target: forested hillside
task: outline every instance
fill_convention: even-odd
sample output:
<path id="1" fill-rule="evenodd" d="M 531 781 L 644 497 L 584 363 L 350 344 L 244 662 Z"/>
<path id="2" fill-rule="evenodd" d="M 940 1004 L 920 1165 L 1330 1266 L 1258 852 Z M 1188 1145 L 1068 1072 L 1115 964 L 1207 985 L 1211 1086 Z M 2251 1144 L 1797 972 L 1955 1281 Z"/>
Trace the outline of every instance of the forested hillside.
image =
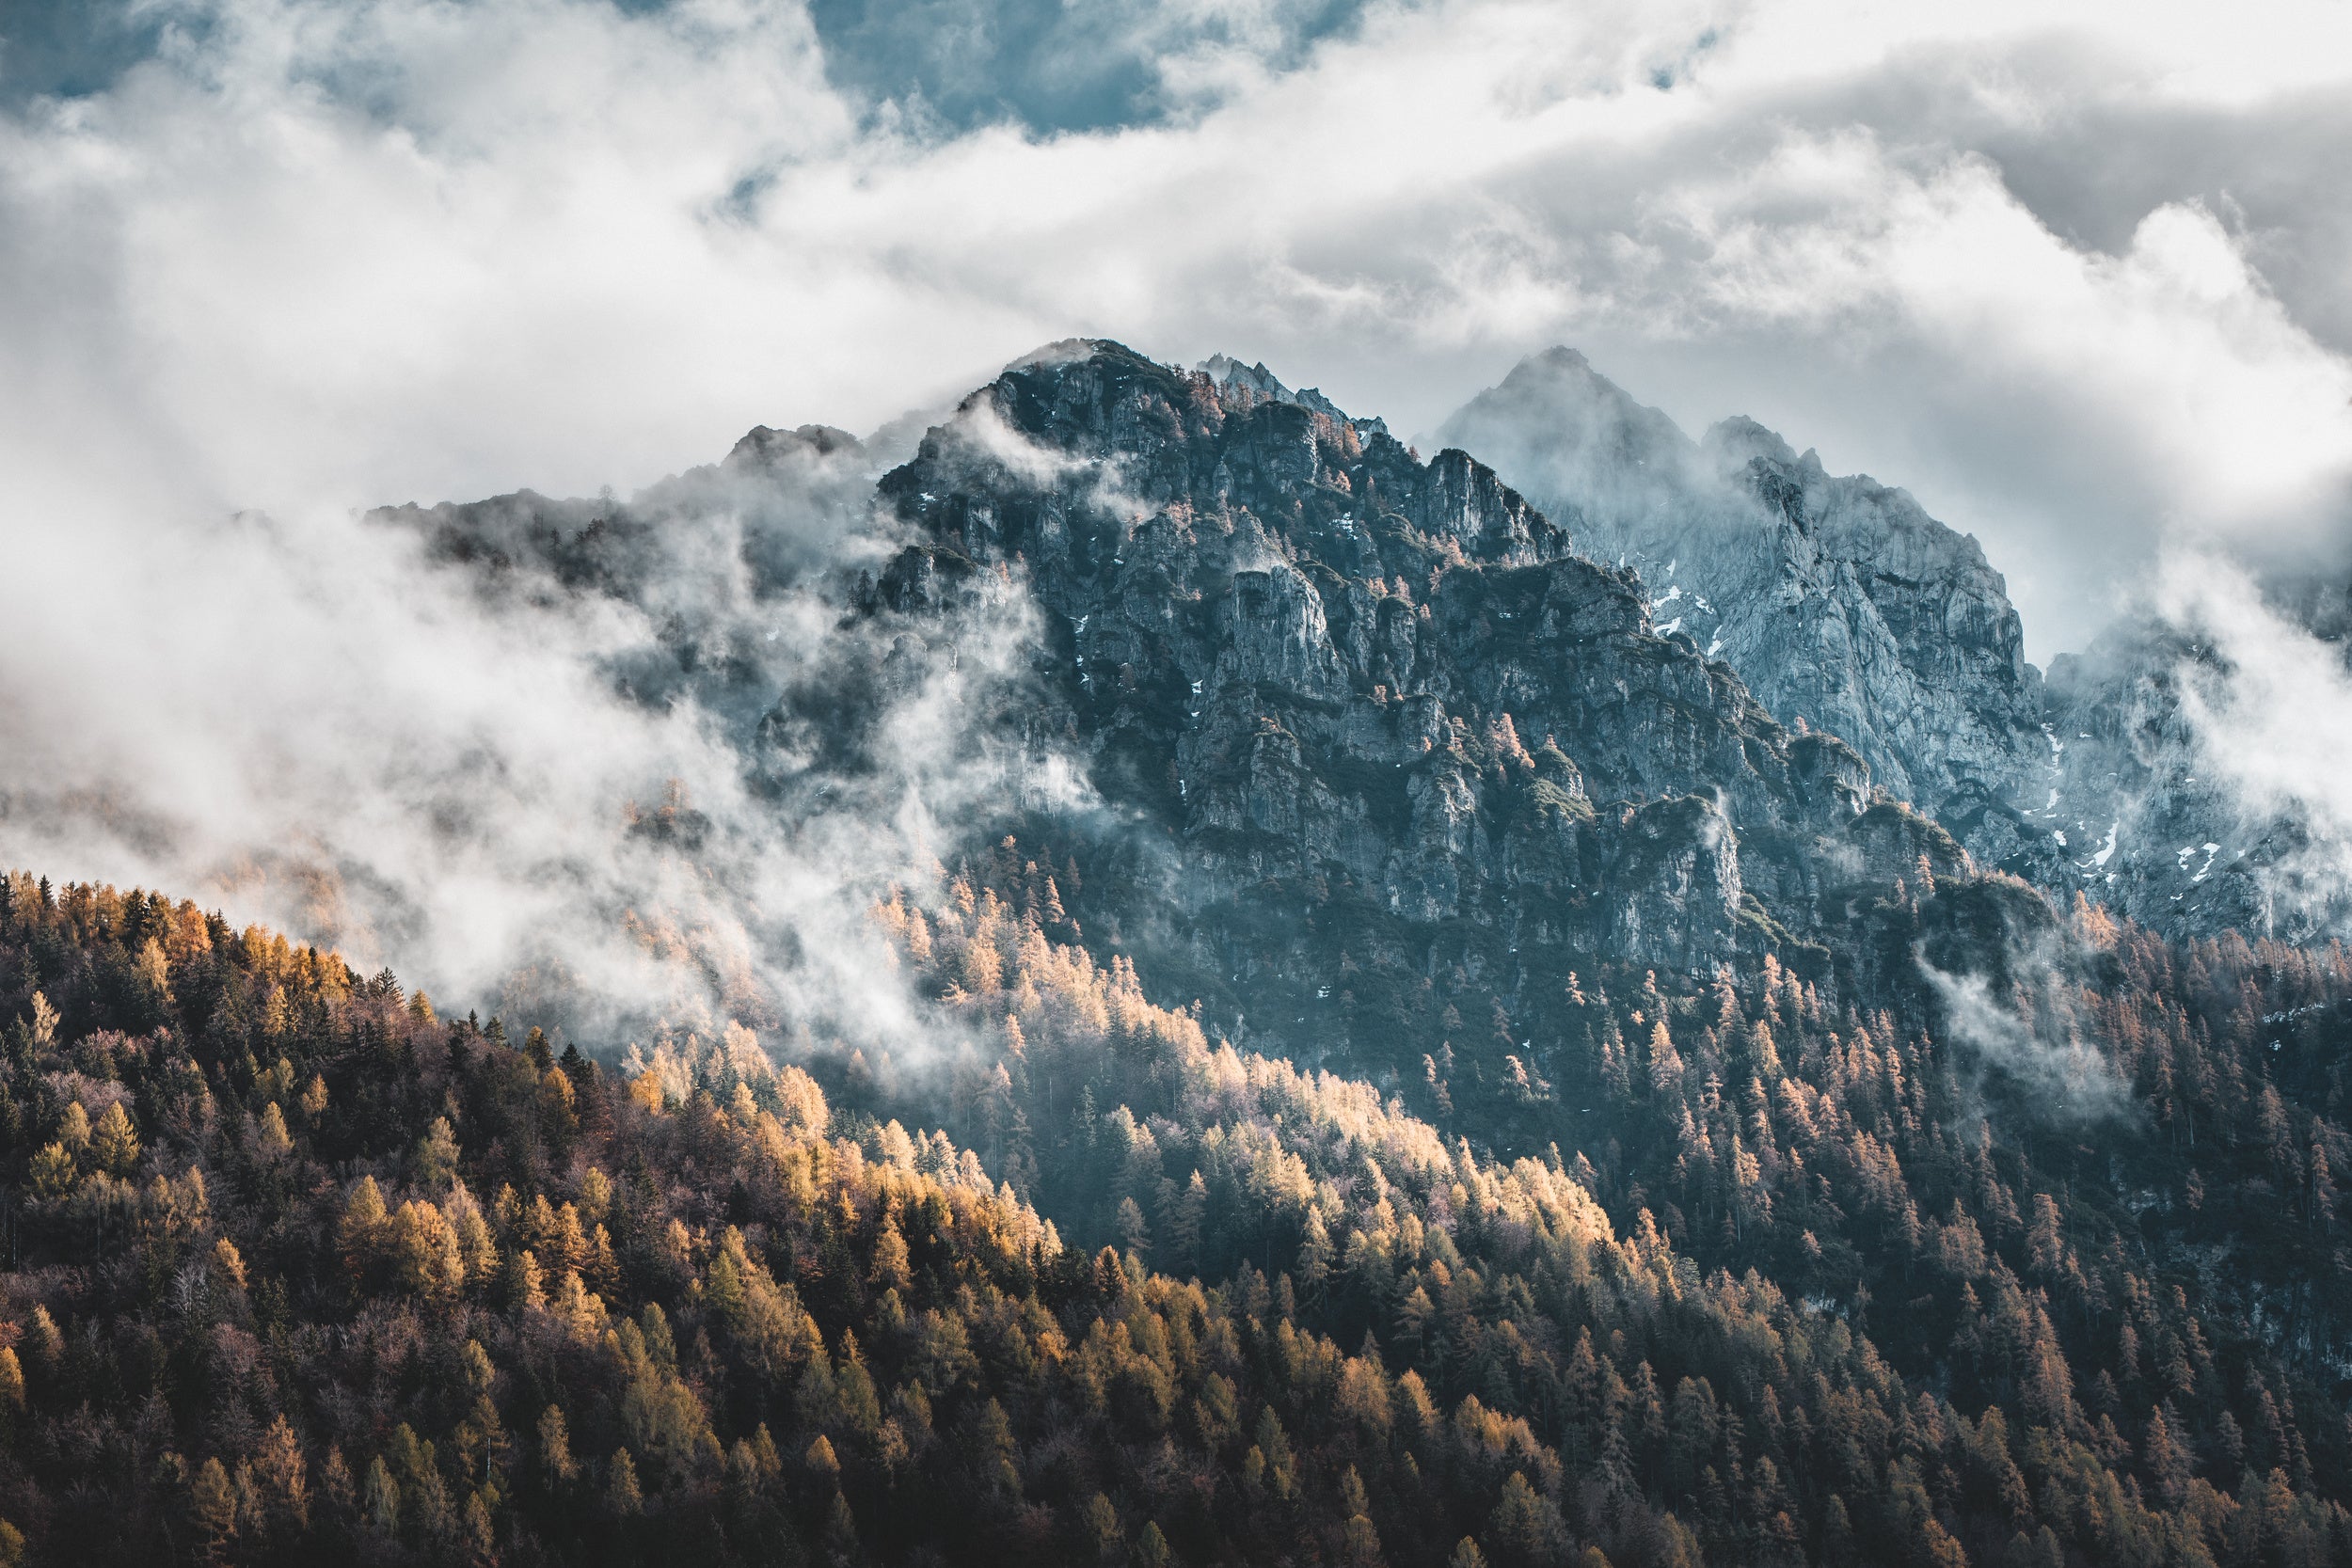
<path id="1" fill-rule="evenodd" d="M 1580 1059 L 1479 1083 L 1438 1061 L 1396 1095 L 1245 1053 L 1086 950 L 1052 873 L 1010 846 L 874 911 L 939 1022 L 928 1055 L 778 1067 L 745 1030 L 658 1040 L 612 1067 L 551 1047 L 525 1020 L 446 1020 L 395 980 L 155 895 L 9 878 L 0 925 L 8 1267 L 0 1311 L 0 1549 L 33 1562 L 981 1561 L 1574 1563 L 2315 1563 L 2352 1556 L 2352 1456 L 2337 1349 L 2347 1237 L 2329 1173 L 2343 1165 L 2346 959 L 2227 942 L 2181 950 L 2078 909 L 2074 976 L 2004 1000 L 2078 1041 L 2077 1104 L 2034 1117 L 2047 1084 L 2004 1082 L 1899 1018 L 1864 1015 L 1771 961 L 1695 988 L 1613 971 L 1579 980 Z"/>

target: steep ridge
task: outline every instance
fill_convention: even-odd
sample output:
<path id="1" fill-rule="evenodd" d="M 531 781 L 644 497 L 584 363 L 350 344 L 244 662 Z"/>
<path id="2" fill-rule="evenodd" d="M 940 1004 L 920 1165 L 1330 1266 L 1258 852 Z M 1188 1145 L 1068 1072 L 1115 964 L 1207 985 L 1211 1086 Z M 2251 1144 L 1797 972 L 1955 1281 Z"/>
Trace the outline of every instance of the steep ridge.
<path id="1" fill-rule="evenodd" d="M 1169 992 L 1203 996 L 1220 1022 L 1265 1044 L 1397 1079 L 1454 1027 L 1486 1071 L 1546 1071 L 1563 1047 L 1571 974 L 1608 962 L 1705 977 L 1718 963 L 1772 951 L 1811 974 L 1843 962 L 1904 984 L 1910 962 L 1828 931 L 1872 919 L 1866 891 L 1924 877 L 1982 893 L 1939 907 L 1979 947 L 2050 918 L 2024 888 L 1979 879 L 1947 833 L 1898 802 L 1868 803 L 1867 768 L 1841 740 L 1786 730 L 1751 699 L 1734 671 L 1653 624 L 1638 578 L 1579 554 L 1570 536 L 1463 451 L 1421 460 L 1385 434 L 1296 401 L 1267 377 L 1178 372 L 1107 343 L 1072 343 L 1021 364 L 975 395 L 881 486 L 883 499 L 924 535 L 860 592 L 876 613 L 914 613 L 993 569 L 1017 573 L 1043 611 L 1040 719 L 1086 754 L 1095 786 L 1145 828 L 1123 840 L 1142 898 L 1121 914 L 1123 941 Z M 1442 969 L 1470 977 L 1459 1004 L 1430 1005 L 1427 976 Z"/>
<path id="2" fill-rule="evenodd" d="M 1871 786 L 1868 767 L 1837 736 L 1784 728 L 1751 697 L 1735 671 L 1656 623 L 1637 576 L 1582 554 L 1569 534 L 1458 450 L 1422 461 L 1380 427 L 1230 360 L 1193 373 L 1156 365 L 1113 343 L 1073 342 L 1032 356 L 971 396 L 878 486 L 878 510 L 861 519 L 850 500 L 865 454 L 835 432 L 754 433 L 723 465 L 667 482 L 628 503 L 518 498 L 384 513 L 501 593 L 612 593 L 659 616 L 662 645 L 612 675 L 648 703 L 685 692 L 731 720 L 747 766 L 784 814 L 847 803 L 887 812 L 895 784 L 876 737 L 896 694 L 980 651 L 1026 673 L 987 687 L 971 735 L 1044 778 L 1074 757 L 1099 806 L 1008 794 L 961 825 L 972 844 L 1011 832 L 1087 863 L 1086 891 L 1066 890 L 1099 950 L 1140 963 L 1155 994 L 1195 996 L 1234 1037 L 1396 1084 L 1425 1078 L 1439 1056 L 1492 1085 L 1574 1076 L 1576 978 L 1615 965 L 1701 983 L 1720 965 L 1771 956 L 1810 977 L 1837 972 L 1894 997 L 1919 995 L 1918 943 L 1947 967 L 1981 966 L 2050 927 L 2050 910 L 2018 883 L 1984 875 L 1944 828 Z M 755 657 L 765 595 L 817 594 L 837 624 L 783 676 Z M 837 518 L 839 539 L 820 555 L 761 525 L 788 497 Z M 710 557 L 739 546 L 749 571 L 712 570 Z M 696 509 L 716 506 L 728 521 L 717 543 Z"/>
<path id="3" fill-rule="evenodd" d="M 1908 496 L 1863 477 L 1837 478 L 1749 419 L 1725 420 L 1694 444 L 1661 412 L 1641 405 L 1566 348 L 1530 357 L 1445 421 L 1441 437 L 1474 451 L 1578 537 L 1581 548 L 1640 572 L 1661 629 L 1685 632 L 1732 665 L 1775 717 L 1832 730 L 1864 755 L 1879 786 L 1933 815 L 1978 860 L 2024 876 L 2063 901 L 2078 894 L 2176 937 L 2214 937 L 2233 928 L 2301 940 L 2344 932 L 2352 914 L 2344 869 L 2296 801 L 2252 799 L 2231 784 L 2230 740 L 2202 733 L 2193 708 L 2227 689 L 2234 670 L 2208 629 L 2143 607 L 2128 612 L 2082 653 L 2059 656 L 2045 681 L 2023 657 L 2019 621 L 1978 544 L 1934 521 Z M 2344 641 L 2345 594 L 2337 578 L 2309 572 L 2265 584 L 2271 612 L 2327 644 Z"/>
<path id="4" fill-rule="evenodd" d="M 2054 768 L 2040 816 L 2061 853 L 2039 879 L 2058 892 L 2076 888 L 2122 915 L 2177 937 L 2210 937 L 2233 929 L 2306 942 L 2339 938 L 2352 928 L 2352 886 L 2342 853 L 2307 801 L 2241 785 L 2243 776 L 2265 774 L 2264 760 L 2228 754 L 2255 742 L 2235 733 L 2228 710 L 2240 700 L 2275 701 L 2276 697 L 2233 695 L 2235 651 L 2196 621 L 2140 609 L 2106 629 L 2086 651 L 2052 661 L 2047 721 Z M 2323 578 L 2270 583 L 2265 596 L 2278 634 L 2341 649 L 2346 629 L 2342 587 Z M 2221 717 L 2201 723 L 2200 711 Z"/>
<path id="5" fill-rule="evenodd" d="M 1882 796 L 1843 741 L 1783 727 L 1581 542 L 1458 451 L 1427 460 L 1257 366 L 1180 372 L 1093 341 L 1033 356 L 973 395 L 869 495 L 873 456 L 829 431 L 754 432 L 730 459 L 624 502 L 516 498 L 388 515 L 499 594 L 623 597 L 663 629 L 610 675 L 645 703 L 707 703 L 788 827 L 821 796 L 897 810 L 883 729 L 919 672 L 993 660 L 955 736 L 1081 771 L 1086 791 L 1019 792 L 943 828 L 940 874 L 875 891 L 876 987 L 907 990 L 934 1038 L 897 1058 L 794 1018 L 766 1050 L 739 1023 L 584 1055 L 501 1022 L 448 1021 L 396 983 L 157 896 L 8 878 L 0 894 L 0 1131 L 14 1270 L 1 1278 L 0 1514 L 40 1561 L 1384 1561 L 1512 1568 L 1898 1562 L 1930 1568 L 2322 1563 L 2352 1553 L 2352 1428 L 2343 1423 L 2352 1250 L 2340 1203 L 2352 958 L 2235 937 L 2186 946 L 1980 869 L 1935 822 Z M 817 650 L 787 678 L 754 656 L 788 604 Z M 682 809 L 646 826 L 704 872 L 721 856 Z"/>
<path id="6" fill-rule="evenodd" d="M 2030 874 L 2051 869 L 2047 837 L 2019 799 L 2049 776 L 2040 673 L 2024 659 L 2021 622 L 1978 544 L 1931 518 L 1908 495 L 1861 476 L 1830 477 L 1813 452 L 1797 455 L 1780 436 L 1744 418 L 1722 421 L 1694 444 L 1662 412 L 1638 404 L 1573 350 L 1557 348 L 1528 359 L 1446 420 L 1441 438 L 1475 452 L 1575 533 L 1587 553 L 1637 569 L 1647 587 L 1653 616 L 1735 667 L 1760 702 L 1784 721 L 1830 730 L 1858 750 L 1882 787 L 1935 816 L 1979 860 Z"/>

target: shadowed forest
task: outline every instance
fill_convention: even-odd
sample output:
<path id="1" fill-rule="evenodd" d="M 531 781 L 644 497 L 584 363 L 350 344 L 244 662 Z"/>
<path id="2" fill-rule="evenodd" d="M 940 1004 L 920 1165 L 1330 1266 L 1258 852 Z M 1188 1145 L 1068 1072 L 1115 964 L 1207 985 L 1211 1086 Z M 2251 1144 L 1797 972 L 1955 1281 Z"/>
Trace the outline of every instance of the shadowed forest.
<path id="1" fill-rule="evenodd" d="M 664 1038 L 601 1064 L 516 1021 L 444 1018 L 399 981 L 158 895 L 9 877 L 0 920 L 0 1121 L 8 1196 L 0 1386 L 0 1556 L 23 1562 L 1299 1562 L 1671 1568 L 1701 1562 L 2320 1565 L 2352 1552 L 2352 1438 L 2328 1351 L 2351 1264 L 2332 1174 L 2344 1162 L 2346 957 L 2224 940 L 2180 949 L 2078 905 L 2079 979 L 2060 1006 L 2121 1100 L 2063 1131 L 2006 1116 L 1961 1054 L 1882 1011 L 1866 1017 L 1772 960 L 1700 989 L 1613 970 L 1577 980 L 1578 1060 L 1475 1077 L 1438 1058 L 1395 1094 L 1241 1051 L 1088 950 L 1053 874 L 1010 844 L 871 912 L 939 1018 L 938 1060 L 775 1063 L 746 1030 Z M 1588 1138 L 1520 1149 L 1524 1130 L 1570 1101 Z"/>

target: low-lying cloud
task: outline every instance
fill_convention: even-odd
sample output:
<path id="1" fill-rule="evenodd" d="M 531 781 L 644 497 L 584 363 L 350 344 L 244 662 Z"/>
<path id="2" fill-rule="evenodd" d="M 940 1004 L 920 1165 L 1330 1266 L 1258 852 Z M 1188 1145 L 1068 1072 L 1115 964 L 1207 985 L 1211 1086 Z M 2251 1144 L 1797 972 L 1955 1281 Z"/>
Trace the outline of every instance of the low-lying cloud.
<path id="1" fill-rule="evenodd" d="M 1983 974 L 1948 973 L 1919 958 L 1917 966 L 1939 1003 L 1947 1043 L 1960 1047 L 1953 1058 L 1972 1097 L 1980 1098 L 1988 1087 L 1999 1087 L 2005 1102 L 2045 1120 L 2083 1123 L 2128 1114 L 2131 1104 L 2129 1087 L 2102 1055 L 2084 1044 L 2072 1018 L 2062 980 L 2046 956 L 2011 955 L 2017 975 L 2015 1000 L 2005 1004 Z"/>
<path id="2" fill-rule="evenodd" d="M 937 862 L 975 822 L 1011 804 L 1073 804 L 1084 798 L 1067 763 L 999 742 L 990 721 L 1021 689 L 1031 613 L 1014 583 L 983 581 L 979 604 L 919 627 L 855 617 L 843 587 L 895 543 L 890 523 L 865 515 L 873 460 L 853 448 L 818 459 L 788 436 L 779 459 L 740 471 L 703 471 L 636 499 L 562 506 L 521 497 L 497 525 L 447 515 L 261 518 L 121 533 L 102 518 L 24 542 L 40 580 L 104 582 L 109 613 L 93 622 L 87 600 L 36 595 L 12 628 L 45 662 L 12 663 L 0 718 L 12 740 L 0 766 L 0 836 L 11 863 L 190 895 L 337 947 L 364 969 L 387 962 L 456 1004 L 505 1008 L 606 1041 L 661 1023 L 707 1029 L 739 1019 L 768 1033 L 919 1049 L 929 1027 L 861 911 L 894 879 L 928 889 Z M 564 588 L 544 565 L 449 562 L 449 538 L 511 547 L 551 523 L 575 538 L 594 515 L 636 531 L 602 589 Z"/>
<path id="3" fill-rule="evenodd" d="M 2104 585 L 2183 515 L 2238 541 L 2330 526 L 2351 451 L 2342 275 L 2305 264 L 2343 176 L 2312 106 L 2342 89 L 2341 8 L 2286 7 L 2215 23 L 1979 7 L 1957 22 L 1804 5 L 1378 5 L 1327 35 L 1279 7 L 1207 27 L 1148 119 L 1082 135 L 926 115 L 880 76 L 848 89 L 806 8 L 784 0 L 690 0 L 650 10 L 589 0 L 161 0 L 156 52 L 99 92 L 0 109 L 0 857 L 66 875 L 167 882 L 485 995 L 502 974 L 595 970 L 616 995 L 667 983 L 615 910 L 708 911 L 706 972 L 758 972 L 864 874 L 911 859 L 988 774 L 960 771 L 955 688 L 1010 667 L 967 656 L 900 712 L 906 792 L 881 836 L 799 796 L 788 813 L 745 779 L 734 711 L 707 689 L 655 704 L 626 678 L 683 617 L 773 689 L 811 677 L 829 607 L 747 585 L 735 499 L 675 524 L 672 597 L 483 600 L 361 509 L 512 491 L 630 490 L 723 451 L 747 426 L 822 420 L 864 430 L 970 388 L 1016 353 L 1078 332 L 1119 337 L 1167 359 L 1233 350 L 1406 431 L 1430 423 L 1524 353 L 1561 339 L 1692 428 L 1742 409 L 1978 531 L 2019 594 L 2038 653 L 2076 641 L 2105 614 Z M 2118 157 L 2118 137 L 2217 124 L 2199 185 L 2141 182 L 2138 212 L 2067 175 Z M 819 505 L 762 539 L 805 569 L 856 546 L 856 519 Z M 621 812 L 658 809 L 675 779 L 723 853 L 686 856 Z M 850 955 L 821 1005 L 864 993 Z M 2227 188 L 2260 172 L 2261 200 L 2241 209 Z"/>
<path id="4" fill-rule="evenodd" d="M 2197 655 L 2176 672 L 2183 715 L 2195 737 L 2199 774 L 2223 786 L 2248 839 L 2268 844 L 2254 869 L 2277 928 L 2287 935 L 2339 923 L 2352 904 L 2352 678 L 2341 641 L 2330 641 L 2274 600 L 2244 567 L 2211 551 L 2184 548 L 2168 556 L 2158 578 L 2153 606 L 2164 620 L 2196 641 Z M 2341 578 L 2321 586 L 2314 614 L 2342 618 Z"/>

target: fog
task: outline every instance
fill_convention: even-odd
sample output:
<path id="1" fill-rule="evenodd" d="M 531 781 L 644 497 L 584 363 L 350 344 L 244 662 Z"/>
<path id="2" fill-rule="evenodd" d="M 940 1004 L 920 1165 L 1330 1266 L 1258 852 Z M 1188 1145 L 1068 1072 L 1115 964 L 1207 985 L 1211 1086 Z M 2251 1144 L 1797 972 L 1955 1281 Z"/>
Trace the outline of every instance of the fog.
<path id="1" fill-rule="evenodd" d="M 2226 23 L 2200 11 L 1981 7 L 1946 22 L 1829 5 L 1376 5 L 1311 23 L 1279 8 L 1117 36 L 1141 84 L 1062 111 L 1048 93 L 927 108 L 923 71 L 870 38 L 860 54 L 783 0 L 620 8 L 589 0 L 177 0 L 140 8 L 129 45 L 70 95 L 19 87 L 0 109 L 0 858 L 62 877 L 159 882 L 489 1005 L 528 977 L 595 973 L 609 1022 L 691 972 L 691 1006 L 775 1009 L 726 977 L 833 971 L 793 1007 L 893 1006 L 861 950 L 784 960 L 864 885 L 904 867 L 1004 777 L 957 764 L 1019 626 L 1018 599 L 899 703 L 891 811 L 780 813 L 746 782 L 739 719 L 695 695 L 648 705 L 615 684 L 686 602 L 781 690 L 822 673 L 822 566 L 877 547 L 856 508 L 805 497 L 691 508 L 671 601 L 485 597 L 365 509 L 498 494 L 625 495 L 725 453 L 747 427 L 822 421 L 859 431 L 948 402 L 1037 343 L 1090 333 L 1186 362 L 1224 349 L 1407 432 L 1426 428 L 1523 355 L 1560 341 L 1691 429 L 1744 411 L 1979 535 L 2022 605 L 2035 657 L 2082 642 L 2181 530 L 2247 551 L 2319 546 L 2344 517 L 2352 283 L 2326 261 L 2343 231 L 2343 8 L 2288 5 Z M 726 852 L 685 857 L 629 825 L 675 782 Z M 750 515 L 807 570 L 791 591 L 746 584 Z M 620 918 L 658 909 L 681 933 L 668 947 Z M 2189 167 L 2145 151 L 2195 144 Z"/>

